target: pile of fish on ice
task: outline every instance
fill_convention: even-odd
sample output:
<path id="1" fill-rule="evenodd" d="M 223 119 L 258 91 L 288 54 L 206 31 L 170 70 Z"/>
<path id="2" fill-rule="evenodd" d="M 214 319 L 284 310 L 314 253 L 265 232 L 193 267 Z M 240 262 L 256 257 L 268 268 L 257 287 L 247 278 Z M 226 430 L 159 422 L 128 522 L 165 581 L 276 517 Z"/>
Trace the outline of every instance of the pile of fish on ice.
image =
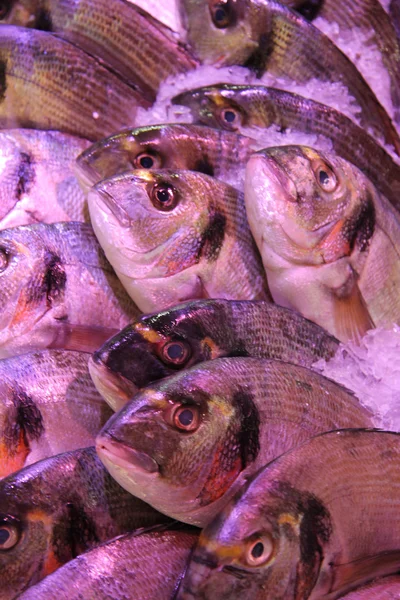
<path id="1" fill-rule="evenodd" d="M 398 0 L 284 0 L 180 0 L 178 4 L 141 0 L 142 7 L 119 0 L 4 0 L 0 5 L 0 302 L 0 599 L 110 600 L 235 599 L 247 600 L 400 599 L 400 439 L 399 434 L 400 352 L 400 5 Z"/>

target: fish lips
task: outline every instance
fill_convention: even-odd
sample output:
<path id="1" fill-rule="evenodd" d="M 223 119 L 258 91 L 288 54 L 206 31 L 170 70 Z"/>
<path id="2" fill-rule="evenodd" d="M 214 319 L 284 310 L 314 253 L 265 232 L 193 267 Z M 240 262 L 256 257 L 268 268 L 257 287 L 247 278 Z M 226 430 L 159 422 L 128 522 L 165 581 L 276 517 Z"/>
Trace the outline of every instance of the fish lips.
<path id="1" fill-rule="evenodd" d="M 115 412 L 122 408 L 137 392 L 139 388 L 132 382 L 119 373 L 117 373 L 108 367 L 99 356 L 97 352 L 89 359 L 88 365 L 89 371 L 94 384 L 97 390 Z"/>
<path id="2" fill-rule="evenodd" d="M 127 470 L 137 469 L 146 474 L 154 474 L 159 472 L 159 466 L 155 460 L 145 453 L 135 450 L 112 436 L 111 434 L 101 432 L 96 440 L 96 450 L 100 458 L 108 470 L 110 465 Z"/>

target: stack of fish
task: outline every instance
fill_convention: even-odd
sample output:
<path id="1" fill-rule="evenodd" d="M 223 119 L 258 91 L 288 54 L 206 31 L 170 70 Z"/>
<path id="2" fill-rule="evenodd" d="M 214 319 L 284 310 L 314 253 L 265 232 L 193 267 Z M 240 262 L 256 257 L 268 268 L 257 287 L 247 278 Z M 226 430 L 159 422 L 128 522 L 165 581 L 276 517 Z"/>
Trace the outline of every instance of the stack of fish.
<path id="1" fill-rule="evenodd" d="M 102 600 L 234 599 L 289 600 L 400 598 L 400 434 L 378 430 L 378 416 L 352 392 L 313 370 L 316 361 L 333 357 L 341 342 L 359 342 L 369 329 L 400 322 L 400 12 L 398 1 L 358 0 L 183 0 L 171 5 L 142 0 L 142 6 L 122 0 L 7 0 L 0 8 L 0 279 L 0 583 L 0 599 Z M 362 44 L 374 68 L 353 47 Z"/>

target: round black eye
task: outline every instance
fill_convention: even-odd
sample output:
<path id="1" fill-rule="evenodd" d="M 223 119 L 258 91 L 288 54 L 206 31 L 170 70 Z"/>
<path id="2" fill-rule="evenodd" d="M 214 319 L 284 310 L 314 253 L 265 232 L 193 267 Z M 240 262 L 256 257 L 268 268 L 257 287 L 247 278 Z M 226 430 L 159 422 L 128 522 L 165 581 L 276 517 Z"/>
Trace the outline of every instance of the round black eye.
<path id="1" fill-rule="evenodd" d="M 255 540 L 248 543 L 247 550 L 245 556 L 245 560 L 248 566 L 255 567 L 259 566 L 266 563 L 270 561 L 274 554 L 274 542 L 271 535 L 266 534 L 261 537 Z"/>
<path id="2" fill-rule="evenodd" d="M 258 559 L 259 558 L 263 555 L 264 551 L 264 546 L 261 542 L 257 542 L 253 547 L 251 551 L 251 554 L 254 559 Z"/>
<path id="3" fill-rule="evenodd" d="M 329 193 L 335 191 L 339 183 L 332 169 L 326 164 L 322 163 L 316 167 L 315 174 L 317 180 L 321 188 L 325 191 Z"/>
<path id="4" fill-rule="evenodd" d="M 197 430 L 200 424 L 200 411 L 198 406 L 192 406 L 178 405 L 173 415 L 173 424 L 179 429 L 185 431 L 193 431 Z"/>
<path id="5" fill-rule="evenodd" d="M 210 2 L 210 11 L 211 17 L 215 26 L 220 29 L 226 28 L 232 24 L 233 18 L 230 0 L 225 0 L 215 1 L 215 0 Z"/>
<path id="6" fill-rule="evenodd" d="M 135 158 L 133 162 L 134 167 L 140 169 L 152 169 L 161 168 L 162 166 L 160 157 L 155 154 L 154 155 L 146 152 L 138 154 Z"/>
<path id="7" fill-rule="evenodd" d="M 223 113 L 223 118 L 229 123 L 234 123 L 234 120 L 235 122 L 237 116 L 235 112 L 231 110 L 225 110 Z"/>
<path id="8" fill-rule="evenodd" d="M 150 156 L 143 156 L 139 159 L 139 163 L 142 168 L 146 169 L 150 169 L 153 167 L 154 163 L 154 161 L 152 157 Z"/>
<path id="9" fill-rule="evenodd" d="M 9 262 L 9 255 L 4 249 L 0 248 L 0 273 L 4 271 L 7 267 Z"/>
<path id="10" fill-rule="evenodd" d="M 321 185 L 325 185 L 329 183 L 329 176 L 325 171 L 321 170 L 319 173 L 319 180 L 321 184 Z"/>
<path id="11" fill-rule="evenodd" d="M 240 118 L 239 112 L 231 108 L 226 108 L 221 110 L 219 120 L 220 123 L 223 128 L 233 131 L 238 129 L 239 125 Z"/>
<path id="12" fill-rule="evenodd" d="M 10 1 L 4 0 L 0 0 L 0 20 L 4 19 L 8 14 L 11 8 L 12 2 Z"/>
<path id="13" fill-rule="evenodd" d="M 14 519 L 7 518 L 0 520 L 0 550 L 8 550 L 14 547 L 18 542 L 20 537 L 20 533 L 19 528 L 16 523 L 13 523 Z"/>
<path id="14" fill-rule="evenodd" d="M 194 414 L 192 410 L 188 409 L 186 409 L 179 413 L 178 418 L 180 424 L 185 427 L 189 427 L 192 423 L 194 418 Z"/>
<path id="15" fill-rule="evenodd" d="M 166 184 L 158 184 L 154 185 L 150 193 L 150 197 L 153 204 L 157 209 L 164 211 L 172 210 L 176 205 L 178 201 L 178 196 L 177 192 L 173 186 L 169 184 L 165 183 Z"/>
<path id="16" fill-rule="evenodd" d="M 181 341 L 172 341 L 165 344 L 162 349 L 162 357 L 165 362 L 175 365 L 183 365 L 187 362 L 190 357 L 190 350 L 189 346 L 185 343 Z"/>

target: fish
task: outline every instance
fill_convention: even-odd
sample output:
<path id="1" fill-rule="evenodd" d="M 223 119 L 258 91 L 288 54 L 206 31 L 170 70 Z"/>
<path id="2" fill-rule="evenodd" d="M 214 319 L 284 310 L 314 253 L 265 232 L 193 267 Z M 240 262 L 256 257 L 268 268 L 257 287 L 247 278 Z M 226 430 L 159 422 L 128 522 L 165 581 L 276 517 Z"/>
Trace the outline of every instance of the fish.
<path id="1" fill-rule="evenodd" d="M 0 46 L 0 128 L 15 127 L 48 130 L 57 130 L 84 138 L 92 141 L 100 139 L 117 130 L 134 124 L 136 114 L 138 107 L 149 108 L 149 102 L 135 89 L 126 83 L 105 66 L 76 46 L 55 36 L 48 32 L 8 25 L 1 27 Z"/>
<path id="2" fill-rule="evenodd" d="M 89 360 L 89 371 L 97 389 L 114 411 L 118 410 L 141 389 L 155 381 L 202 362 L 227 356 L 246 356 L 281 360 L 309 368 L 320 359 L 328 360 L 334 356 L 340 343 L 320 327 L 295 312 L 269 302 L 255 301 L 236 301 L 220 299 L 208 299 L 187 302 L 158 313 L 141 316 L 136 322 L 129 324 L 92 354 Z"/>
<path id="3" fill-rule="evenodd" d="M 97 58 L 111 70 L 115 72 L 142 95 L 151 104 L 155 101 L 160 83 L 169 76 L 176 76 L 196 67 L 198 63 L 184 45 L 171 30 L 159 21 L 157 11 L 152 15 L 134 4 L 123 0 L 98 1 L 86 0 L 60 2 L 56 0 L 10 0 L 8 4 L 8 10 L 3 11 L 0 23 L 34 28 L 54 33 L 58 37 L 71 43 Z"/>
<path id="4" fill-rule="evenodd" d="M 164 124 L 120 131 L 92 145 L 77 158 L 75 171 L 81 185 L 86 192 L 97 183 L 105 179 L 137 169 L 160 169 L 193 170 L 218 178 L 230 183 L 237 178 L 238 166 L 244 164 L 255 150 L 260 149 L 253 139 L 235 133 L 218 131 L 214 128 L 187 124 Z"/>
<path id="5" fill-rule="evenodd" d="M 2 600 L 12 600 L 29 587 L 34 585 L 66 563 L 86 551 L 110 539 L 138 528 L 169 523 L 170 519 L 154 510 L 148 505 L 123 490 L 109 475 L 98 458 L 93 447 L 89 447 L 61 454 L 38 462 L 0 480 L 0 585 L 2 592 Z"/>
<path id="6" fill-rule="evenodd" d="M 187 31 L 187 39 L 202 62 L 217 66 L 242 65 L 253 69 L 259 77 L 266 71 L 274 76 L 284 77 L 302 84 L 314 79 L 327 82 L 340 82 L 345 90 L 354 99 L 360 110 L 357 116 L 361 126 L 372 131 L 374 135 L 384 139 L 387 144 L 392 145 L 398 155 L 400 150 L 399 136 L 390 118 L 362 76 L 353 64 L 333 43 L 329 38 L 301 16 L 275 0 L 211 0 L 207 3 L 202 0 L 180 0 L 180 5 Z"/>
<path id="7" fill-rule="evenodd" d="M 265 149 L 249 160 L 246 170 L 245 199 L 249 224 L 262 256 L 272 297 L 276 303 L 294 309 L 326 329 L 341 341 L 351 340 L 358 342 L 369 329 L 400 322 L 400 307 L 398 290 L 400 286 L 399 237 L 399 214 L 361 171 L 340 157 L 302 146 L 288 146 Z"/>
<path id="8" fill-rule="evenodd" d="M 287 131 L 318 135 L 330 140 L 333 152 L 352 163 L 362 170 L 395 207 L 400 211 L 400 167 L 386 151 L 363 129 L 337 110 L 308 98 L 289 92 L 275 88 L 258 85 L 240 85 L 221 84 L 197 88 L 182 93 L 172 98 L 171 103 L 189 107 L 195 123 L 237 132 L 246 135 L 250 135 L 250 128 L 267 128 L 273 126 L 283 133 Z"/>
<path id="9" fill-rule="evenodd" d="M 147 532 L 146 530 L 123 535 L 83 554 L 68 563 L 19 596 L 19 600 L 47 600 L 59 598 L 74 600 L 115 600 L 154 600 L 172 598 L 182 578 L 190 552 L 198 537 L 197 530 L 188 528 L 181 531 L 168 530 Z"/>
<path id="10" fill-rule="evenodd" d="M 319 432 L 347 427 L 369 427 L 373 424 L 371 412 L 362 406 L 350 391 L 309 369 L 288 363 L 245 357 L 221 358 L 203 363 L 149 386 L 137 394 L 107 422 L 96 439 L 97 453 L 107 469 L 120 485 L 162 512 L 181 521 L 202 527 L 210 521 L 244 483 L 247 477 L 284 452 L 299 445 Z"/>
<path id="11" fill-rule="evenodd" d="M 391 21 L 395 29 L 396 33 L 398 39 L 400 39 L 400 5 L 399 0 L 391 0 L 389 6 L 389 13 Z"/>
<path id="12" fill-rule="evenodd" d="M 0 360 L 0 478 L 42 459 L 64 452 L 92 445 L 98 432 L 113 413 L 96 390 L 90 376 L 87 365 L 90 354 L 70 351 L 54 350 L 47 350 L 16 357 Z"/>
<path id="13" fill-rule="evenodd" d="M 253 241 L 247 222 L 243 195 L 234 188 L 210 176 L 192 171 L 142 170 L 113 177 L 98 184 L 88 193 L 88 205 L 93 229 L 107 257 L 124 287 L 139 309 L 145 312 L 163 309 L 185 300 L 200 298 L 256 299 L 265 300 L 270 298 L 261 259 Z"/>
<path id="14" fill-rule="evenodd" d="M 89 141 L 55 131 L 45 131 L 22 129 L 0 131 L 0 229 L 40 222 L 47 223 L 65 221 L 89 221 L 86 197 L 81 189 L 73 172 L 76 157 L 90 145 Z"/>
<path id="15" fill-rule="evenodd" d="M 196 598 L 203 600 L 249 598 L 256 600 L 313 600 L 324 598 L 335 600 L 355 588 L 381 576 L 398 572 L 400 565 L 399 533 L 400 523 L 398 508 L 400 497 L 399 461 L 400 457 L 399 433 L 351 429 L 320 434 L 297 448 L 284 454 L 260 470 L 202 532 L 177 596 L 181 600 Z"/>
<path id="16" fill-rule="evenodd" d="M 342 597 L 345 600 L 398 600 L 400 597 L 400 578 L 397 576 L 380 578 L 365 586 L 356 589 Z"/>
<path id="17" fill-rule="evenodd" d="M 0 359 L 41 349 L 65 349 L 92 352 L 124 326 L 139 316 L 140 312 L 127 295 L 104 255 L 90 225 L 76 222 L 51 224 L 34 224 L 0 231 L 0 278 L 1 282 L 0 299 Z"/>

